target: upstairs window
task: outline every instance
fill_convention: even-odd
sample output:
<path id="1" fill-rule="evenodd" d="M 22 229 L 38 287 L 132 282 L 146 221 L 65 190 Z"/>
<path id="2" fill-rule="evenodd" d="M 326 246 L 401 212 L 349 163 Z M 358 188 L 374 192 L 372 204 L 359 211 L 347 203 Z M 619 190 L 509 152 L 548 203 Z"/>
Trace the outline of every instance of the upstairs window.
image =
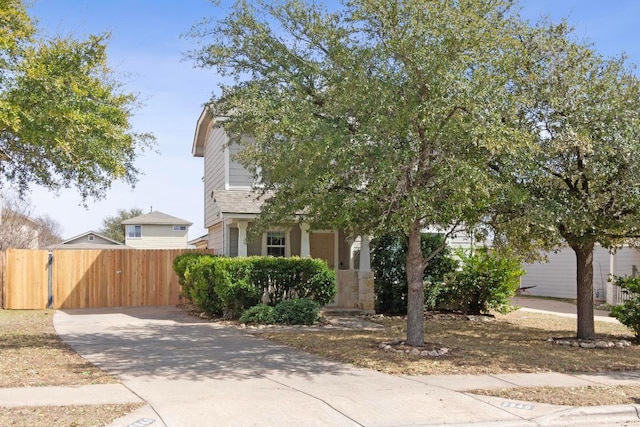
<path id="1" fill-rule="evenodd" d="M 186 231 L 187 227 L 183 225 L 174 225 L 173 227 L 173 231 Z"/>
<path id="2" fill-rule="evenodd" d="M 141 232 L 142 226 L 140 225 L 127 225 L 127 237 L 130 238 L 141 238 Z"/>
<path id="3" fill-rule="evenodd" d="M 88 237 L 88 241 L 91 242 L 93 242 L 95 240 L 94 235 L 89 235 Z"/>
<path id="4" fill-rule="evenodd" d="M 285 233 L 283 232 L 272 231 L 267 233 L 266 239 L 267 241 L 267 255 L 277 257 L 285 257 L 286 242 Z"/>

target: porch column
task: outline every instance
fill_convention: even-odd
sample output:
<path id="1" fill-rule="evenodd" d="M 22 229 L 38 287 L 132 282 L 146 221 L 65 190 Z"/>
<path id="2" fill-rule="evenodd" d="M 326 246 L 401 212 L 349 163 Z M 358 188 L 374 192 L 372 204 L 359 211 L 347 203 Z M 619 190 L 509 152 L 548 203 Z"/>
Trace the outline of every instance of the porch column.
<path id="1" fill-rule="evenodd" d="M 358 305 L 361 310 L 371 313 L 375 312 L 375 302 L 374 281 L 373 272 L 371 271 L 370 258 L 370 250 L 369 246 L 370 240 L 370 236 L 366 235 L 361 236 L 360 259 L 360 263 L 358 273 Z"/>
<path id="2" fill-rule="evenodd" d="M 360 260 L 359 272 L 371 272 L 370 257 L 370 250 L 369 246 L 370 240 L 370 236 L 366 235 L 361 237 Z"/>
<path id="3" fill-rule="evenodd" d="M 247 241 L 246 243 L 248 221 L 239 221 L 237 224 L 239 232 L 238 235 L 238 257 L 247 257 Z"/>
<path id="4" fill-rule="evenodd" d="M 606 303 L 610 305 L 616 305 L 620 303 L 617 299 L 617 287 L 613 283 L 613 279 L 612 277 L 615 273 L 615 254 L 610 252 L 609 259 L 609 277 L 607 281 L 606 288 Z"/>
<path id="5" fill-rule="evenodd" d="M 355 237 L 349 237 L 346 239 L 349 249 L 349 270 L 353 270 L 355 269 L 354 260 L 354 251 L 353 246 L 355 241 Z"/>
<path id="6" fill-rule="evenodd" d="M 300 223 L 301 235 L 301 239 L 300 258 L 311 258 L 310 251 L 310 239 L 309 234 L 310 224 L 306 223 Z"/>

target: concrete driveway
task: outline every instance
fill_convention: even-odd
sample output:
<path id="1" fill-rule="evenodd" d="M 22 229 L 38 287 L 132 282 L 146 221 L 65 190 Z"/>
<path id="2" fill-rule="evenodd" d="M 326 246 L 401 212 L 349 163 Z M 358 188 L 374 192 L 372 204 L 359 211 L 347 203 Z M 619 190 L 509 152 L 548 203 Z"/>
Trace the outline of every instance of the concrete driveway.
<path id="1" fill-rule="evenodd" d="M 471 396 L 407 378 L 393 376 L 327 361 L 242 332 L 234 328 L 199 320 L 174 307 L 138 308 L 57 311 L 54 320 L 56 331 L 75 351 L 104 370 L 117 376 L 126 387 L 146 401 L 154 412 L 139 425 L 154 421 L 153 425 L 180 426 L 214 425 L 235 426 L 408 426 L 502 422 L 506 425 L 532 425 L 524 419 L 567 408 L 539 407 L 543 414 L 524 409 L 504 407 L 489 399 L 480 400 Z"/>

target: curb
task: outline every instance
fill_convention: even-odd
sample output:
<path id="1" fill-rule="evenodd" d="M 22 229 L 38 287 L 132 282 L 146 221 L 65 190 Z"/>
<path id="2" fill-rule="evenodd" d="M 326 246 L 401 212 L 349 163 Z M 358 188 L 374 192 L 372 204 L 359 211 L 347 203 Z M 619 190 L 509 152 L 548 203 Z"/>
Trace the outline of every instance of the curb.
<path id="1" fill-rule="evenodd" d="M 560 412 L 540 417 L 532 420 L 539 426 L 555 426 L 562 425 L 562 426 L 598 424 L 609 423 L 640 422 L 640 405 L 611 405 L 607 406 L 601 406 L 573 408 Z"/>

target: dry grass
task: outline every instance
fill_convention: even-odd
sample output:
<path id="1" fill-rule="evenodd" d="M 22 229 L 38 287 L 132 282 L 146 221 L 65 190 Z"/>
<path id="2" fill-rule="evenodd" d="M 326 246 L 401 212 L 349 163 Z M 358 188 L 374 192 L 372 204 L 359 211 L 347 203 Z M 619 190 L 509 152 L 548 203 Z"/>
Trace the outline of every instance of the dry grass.
<path id="1" fill-rule="evenodd" d="M 87 406 L 83 405 L 75 406 L 18 407 L 4 408 L 0 411 L 0 425 L 4 426 L 27 427 L 76 427 L 85 427 L 104 426 L 109 425 L 112 421 L 133 411 L 144 405 L 139 403 L 137 404 L 124 404 Z"/>
<path id="2" fill-rule="evenodd" d="M 110 376 L 82 358 L 66 345 L 56 334 L 52 324 L 53 310 L 32 310 L 26 311 L 0 310 L 0 387 L 51 386 L 75 386 L 93 384 L 116 383 L 116 379 Z M 21 407 L 0 408 L 0 426 L 34 426 L 38 427 L 53 426 L 103 426 L 143 405 L 141 404 L 120 404 L 112 405 Z"/>
<path id="3" fill-rule="evenodd" d="M 588 406 L 634 404 L 640 404 L 640 385 L 625 385 L 623 386 L 597 386 L 575 387 L 567 387 L 559 389 L 558 387 L 537 387 L 515 388 L 484 390 L 472 390 L 467 393 L 486 395 L 500 397 L 509 400 L 516 400 L 558 405 L 577 406 Z"/>
<path id="4" fill-rule="evenodd" d="M 323 329 L 315 331 L 268 331 L 261 336 L 293 347 L 337 361 L 396 375 L 500 374 L 506 373 L 556 372 L 573 373 L 636 370 L 640 367 L 640 346 L 634 345 L 625 348 L 593 349 L 576 348 L 554 345 L 546 341 L 551 337 L 570 337 L 575 335 L 576 320 L 554 315 L 517 311 L 505 315 L 498 315 L 494 318 L 467 320 L 460 318 L 430 318 L 425 323 L 425 338 L 428 347 L 446 347 L 452 350 L 445 356 L 426 358 L 386 351 L 378 347 L 380 343 L 400 340 L 406 338 L 406 320 L 402 318 L 375 319 L 386 327 L 376 331 Z M 638 403 L 634 396 L 639 396 L 640 387 L 597 387 L 573 388 L 566 392 L 551 387 L 487 390 L 481 393 L 521 400 L 563 405 L 580 406 Z M 614 323 L 596 322 L 597 338 L 633 340 L 633 335 L 624 326 Z"/>
<path id="5" fill-rule="evenodd" d="M 298 331 L 294 333 L 270 330 L 262 335 L 267 338 L 334 360 L 397 375 L 488 374 L 524 372 L 593 372 L 617 370 L 635 370 L 640 366 L 640 347 L 634 346 L 622 349 L 582 349 L 553 345 L 547 342 L 548 337 L 563 337 L 575 335 L 575 320 L 552 315 L 518 311 L 486 320 L 427 320 L 425 324 L 425 340 L 430 344 L 451 349 L 450 353 L 442 357 L 424 358 L 384 351 L 378 347 L 379 343 L 403 339 L 406 335 L 406 321 L 401 318 L 385 318 L 381 321 L 387 328 L 379 331 L 342 330 Z M 625 327 L 612 323 L 596 322 L 597 335 L 603 338 L 632 340 L 633 336 Z"/>
<path id="6" fill-rule="evenodd" d="M 61 385 L 78 385 L 112 383 L 117 381 L 79 356 L 62 341 L 58 337 L 53 327 L 52 320 L 54 311 L 48 310 L 0 310 L 0 387 L 46 386 Z"/>

